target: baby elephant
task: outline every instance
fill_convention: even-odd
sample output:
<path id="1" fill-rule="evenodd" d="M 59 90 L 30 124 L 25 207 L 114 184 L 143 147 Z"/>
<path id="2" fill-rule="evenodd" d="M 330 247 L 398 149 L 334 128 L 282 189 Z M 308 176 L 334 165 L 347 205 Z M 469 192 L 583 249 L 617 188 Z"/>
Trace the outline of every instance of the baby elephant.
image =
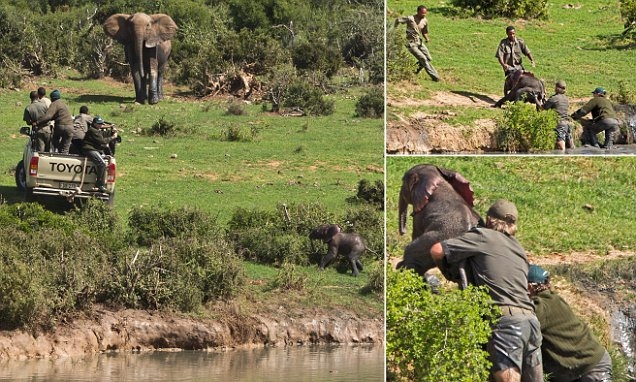
<path id="1" fill-rule="evenodd" d="M 339 253 L 348 257 L 352 270 L 353 276 L 357 276 L 363 268 L 362 264 L 359 259 L 360 255 L 365 251 L 366 247 L 363 239 L 360 235 L 353 233 L 343 233 L 340 227 L 335 224 L 326 224 L 318 227 L 310 232 L 309 239 L 319 239 L 328 244 L 328 253 L 322 257 L 319 267 L 322 271 L 329 263 L 333 261 Z"/>

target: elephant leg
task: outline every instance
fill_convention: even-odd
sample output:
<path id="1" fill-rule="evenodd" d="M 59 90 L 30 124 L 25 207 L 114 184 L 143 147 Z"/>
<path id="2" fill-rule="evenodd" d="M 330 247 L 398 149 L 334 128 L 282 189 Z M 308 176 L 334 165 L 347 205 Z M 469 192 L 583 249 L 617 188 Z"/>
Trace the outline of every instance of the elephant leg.
<path id="1" fill-rule="evenodd" d="M 139 70 L 133 70 L 133 74 L 132 72 L 136 96 L 134 101 L 141 104 L 145 104 L 147 95 L 146 94 L 146 83 L 145 76 L 142 76 Z"/>
<path id="2" fill-rule="evenodd" d="M 355 278 L 356 277 L 359 275 L 359 271 L 357 267 L 357 261 L 354 259 L 350 259 L 350 263 L 352 270 L 352 274 Z"/>
<path id="3" fill-rule="evenodd" d="M 336 254 L 331 252 L 329 252 L 324 256 L 322 258 L 319 267 L 322 270 L 324 270 L 326 266 L 334 260 L 336 256 Z"/>
<path id="4" fill-rule="evenodd" d="M 355 260 L 357 266 L 361 272 L 363 270 L 363 266 L 362 262 L 358 259 Z"/>
<path id="5" fill-rule="evenodd" d="M 157 104 L 159 100 L 157 80 L 157 72 L 151 69 L 150 75 L 149 84 L 148 96 L 149 104 Z"/>

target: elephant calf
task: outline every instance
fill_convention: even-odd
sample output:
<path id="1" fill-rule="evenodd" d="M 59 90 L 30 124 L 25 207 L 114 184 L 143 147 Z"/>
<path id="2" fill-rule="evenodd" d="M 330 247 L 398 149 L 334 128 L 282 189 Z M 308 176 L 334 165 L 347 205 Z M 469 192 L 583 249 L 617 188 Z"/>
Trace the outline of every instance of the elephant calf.
<path id="1" fill-rule="evenodd" d="M 496 102 L 495 107 L 500 107 L 507 101 L 513 102 L 521 100 L 525 95 L 527 103 L 528 102 L 535 104 L 538 111 L 546 100 L 546 93 L 544 83 L 531 72 L 521 70 L 517 70 L 506 77 L 504 87 L 505 96 Z"/>
<path id="2" fill-rule="evenodd" d="M 318 227 L 311 231 L 309 238 L 313 240 L 318 239 L 328 244 L 328 253 L 321 258 L 319 267 L 322 270 L 340 254 L 347 256 L 351 266 L 353 276 L 358 276 L 359 270 L 362 271 L 363 267 L 359 258 L 362 253 L 367 249 L 363 239 L 360 235 L 353 233 L 343 233 L 340 227 L 335 224 L 326 224 Z"/>
<path id="3" fill-rule="evenodd" d="M 473 210 L 473 192 L 468 181 L 457 172 L 427 164 L 415 166 L 406 172 L 403 177 L 399 200 L 399 226 L 400 234 L 406 234 L 407 210 L 409 205 L 413 206 L 412 218 L 413 222 L 412 241 L 405 249 L 403 260 L 398 264 L 398 268 L 412 269 L 422 276 L 427 277 L 426 272 L 437 266 L 430 255 L 431 246 L 437 242 L 458 236 L 464 233 L 481 222 L 481 218 L 478 213 Z M 448 280 L 465 283 L 462 269 L 444 269 L 440 268 Z"/>

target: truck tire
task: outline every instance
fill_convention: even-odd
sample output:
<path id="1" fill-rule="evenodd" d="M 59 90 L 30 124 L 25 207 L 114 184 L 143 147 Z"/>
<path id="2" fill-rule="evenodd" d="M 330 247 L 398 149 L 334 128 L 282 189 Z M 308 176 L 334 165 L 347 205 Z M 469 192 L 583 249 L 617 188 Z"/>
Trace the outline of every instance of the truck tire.
<path id="1" fill-rule="evenodd" d="M 15 174 L 15 178 L 16 186 L 19 191 L 23 193 L 25 201 L 28 202 L 34 201 L 33 190 L 32 188 L 28 188 L 26 184 L 26 174 L 23 159 L 16 166 Z"/>
<path id="2" fill-rule="evenodd" d="M 24 161 L 22 160 L 20 161 L 19 161 L 16 167 L 15 174 L 15 180 L 16 186 L 20 192 L 25 192 L 26 188 L 26 174 L 24 166 Z"/>

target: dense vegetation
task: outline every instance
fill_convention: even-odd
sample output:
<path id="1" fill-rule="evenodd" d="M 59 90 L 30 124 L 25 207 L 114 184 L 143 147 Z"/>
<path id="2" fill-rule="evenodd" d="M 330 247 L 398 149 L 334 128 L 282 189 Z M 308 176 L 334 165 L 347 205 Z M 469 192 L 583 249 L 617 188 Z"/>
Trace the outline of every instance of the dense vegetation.
<path id="1" fill-rule="evenodd" d="M 323 244 L 310 242 L 307 234 L 310 229 L 328 221 L 341 224 L 347 230 L 354 229 L 364 235 L 372 252 L 366 252 L 362 259 L 369 268 L 368 283 L 358 293 L 381 293 L 383 284 L 382 269 L 375 265 L 383 249 L 382 216 L 375 205 L 360 201 L 340 216 L 328 212 L 323 204 L 281 206 L 275 214 L 265 209 L 250 211 L 237 209 L 227 230 L 209 213 L 188 207 L 174 208 L 156 206 L 132 209 L 129 214 L 127 228 L 121 225 L 115 212 L 100 202 L 91 200 L 84 208 L 73 210 L 63 216 L 45 210 L 39 203 L 23 203 L 0 206 L 0 246 L 4 249 L 0 264 L 0 327 L 5 330 L 19 327 L 50 328 L 97 303 L 118 307 L 145 309 L 168 309 L 183 312 L 197 312 L 210 302 L 233 299 L 248 292 L 244 260 L 279 267 L 286 278 L 271 288 L 304 289 L 307 282 L 298 271 L 289 271 L 289 265 L 315 266 L 326 251 Z M 343 273 L 350 272 L 345 261 L 335 266 Z M 285 280 L 298 278 L 302 280 L 289 286 Z"/>
<path id="2" fill-rule="evenodd" d="M 339 85 L 331 80 L 338 72 L 347 71 L 354 83 L 383 84 L 383 52 L 382 2 L 377 0 L 351 2 L 339 1 L 305 1 L 297 0 L 252 2 L 244 0 L 219 1 L 201 0 L 183 0 L 166 2 L 117 0 L 109 1 L 39 1 L 34 7 L 30 2 L 18 0 L 0 5 L 0 87 L 19 87 L 24 76 L 58 76 L 68 67 L 76 68 L 87 78 L 100 78 L 106 76 L 128 81 L 129 73 L 122 46 L 106 36 L 101 27 L 102 22 L 111 14 L 140 12 L 169 14 L 180 28 L 173 44 L 172 61 L 180 63 L 168 67 L 167 79 L 186 86 L 196 95 L 201 96 L 220 91 L 231 92 L 230 85 L 216 90 L 210 83 L 225 79 L 226 85 L 243 76 L 251 79 L 252 87 L 260 90 L 249 97 L 267 99 L 275 111 L 282 106 L 309 109 L 308 114 L 330 114 L 333 106 L 321 99 L 322 95 L 335 91 Z"/>

